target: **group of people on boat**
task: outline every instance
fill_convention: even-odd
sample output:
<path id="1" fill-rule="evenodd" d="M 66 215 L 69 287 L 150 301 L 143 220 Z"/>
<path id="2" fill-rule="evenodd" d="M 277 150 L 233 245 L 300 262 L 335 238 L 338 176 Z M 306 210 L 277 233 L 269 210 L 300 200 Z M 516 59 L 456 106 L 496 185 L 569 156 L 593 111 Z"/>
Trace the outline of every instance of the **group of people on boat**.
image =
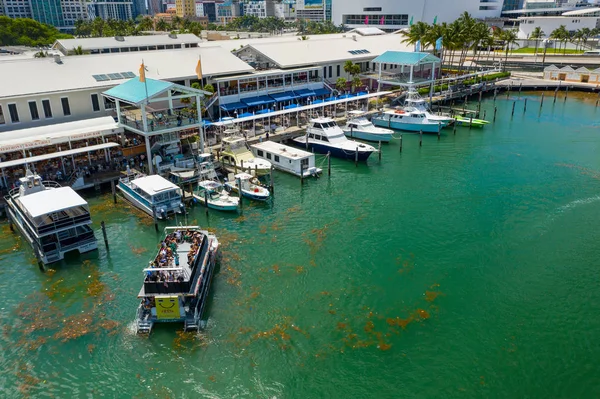
<path id="1" fill-rule="evenodd" d="M 159 251 L 155 259 L 150 264 L 150 268 L 160 269 L 156 271 L 148 270 L 145 280 L 148 282 L 183 282 L 184 278 L 183 271 L 179 270 L 160 270 L 167 268 L 177 268 L 179 265 L 179 260 L 178 245 L 184 242 L 191 243 L 190 251 L 188 251 L 187 258 L 188 265 L 192 265 L 202 243 L 202 233 L 188 230 L 179 230 L 167 235 L 165 239 L 161 242 Z"/>

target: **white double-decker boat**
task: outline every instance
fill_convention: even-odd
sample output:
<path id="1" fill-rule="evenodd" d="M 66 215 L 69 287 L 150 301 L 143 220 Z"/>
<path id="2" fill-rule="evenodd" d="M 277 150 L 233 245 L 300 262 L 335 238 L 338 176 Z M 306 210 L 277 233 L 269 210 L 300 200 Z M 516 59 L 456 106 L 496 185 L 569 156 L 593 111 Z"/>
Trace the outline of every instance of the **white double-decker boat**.
<path id="1" fill-rule="evenodd" d="M 88 203 L 70 187 L 61 187 L 58 183 L 51 181 L 43 181 L 39 175 L 34 174 L 28 170 L 25 177 L 19 179 L 19 187 L 11 190 L 5 198 L 8 205 L 8 213 L 10 220 L 33 247 L 37 257 L 44 265 L 62 260 L 67 252 L 76 251 L 83 253 L 97 249 L 97 242 L 91 226 L 91 218 Z"/>

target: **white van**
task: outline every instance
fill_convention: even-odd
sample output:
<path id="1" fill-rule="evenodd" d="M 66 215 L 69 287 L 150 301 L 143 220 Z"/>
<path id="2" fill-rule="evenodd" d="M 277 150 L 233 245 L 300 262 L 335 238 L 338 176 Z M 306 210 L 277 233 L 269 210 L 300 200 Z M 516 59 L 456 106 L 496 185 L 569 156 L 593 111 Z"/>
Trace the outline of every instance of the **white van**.
<path id="1" fill-rule="evenodd" d="M 600 50 L 588 50 L 590 51 L 586 51 L 582 54 L 585 56 L 600 56 Z"/>

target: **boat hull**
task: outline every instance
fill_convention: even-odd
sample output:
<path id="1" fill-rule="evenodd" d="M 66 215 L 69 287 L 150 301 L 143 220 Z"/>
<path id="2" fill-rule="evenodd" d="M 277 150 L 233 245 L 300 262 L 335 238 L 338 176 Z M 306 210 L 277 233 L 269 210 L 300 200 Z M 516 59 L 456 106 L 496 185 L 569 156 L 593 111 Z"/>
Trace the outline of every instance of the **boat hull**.
<path id="1" fill-rule="evenodd" d="M 222 204 L 216 203 L 212 201 L 209 198 L 208 204 L 208 208 L 211 209 L 227 212 L 233 212 L 237 211 L 238 207 L 237 205 L 231 204 Z M 196 194 L 192 195 L 201 205 L 206 206 L 205 202 L 203 197 Z"/>
<path id="2" fill-rule="evenodd" d="M 431 133 L 438 133 L 439 127 L 443 128 L 447 126 L 447 123 L 433 124 L 400 123 L 396 121 L 392 121 L 384 119 L 373 117 L 372 120 L 373 124 L 380 127 L 406 131 L 416 132 Z"/>
<path id="3" fill-rule="evenodd" d="M 387 134 L 377 134 L 361 131 L 356 130 L 350 131 L 348 130 L 343 132 L 347 137 L 372 142 L 376 142 L 389 143 L 392 138 L 392 133 Z"/>
<path id="4" fill-rule="evenodd" d="M 348 151 L 335 147 L 328 146 L 309 142 L 308 147 L 309 150 L 317 153 L 324 154 L 330 153 L 333 157 L 350 160 L 357 160 L 363 162 L 367 160 L 372 153 L 372 151 L 358 151 L 358 159 L 356 156 L 356 150 Z M 298 146 L 306 148 L 306 144 L 295 140 L 294 141 Z"/>
<path id="5" fill-rule="evenodd" d="M 470 126 L 478 128 L 481 128 L 486 125 L 490 123 L 487 121 L 479 119 L 471 119 L 473 120 L 466 118 L 457 118 L 456 120 L 456 124 L 460 126 Z"/>

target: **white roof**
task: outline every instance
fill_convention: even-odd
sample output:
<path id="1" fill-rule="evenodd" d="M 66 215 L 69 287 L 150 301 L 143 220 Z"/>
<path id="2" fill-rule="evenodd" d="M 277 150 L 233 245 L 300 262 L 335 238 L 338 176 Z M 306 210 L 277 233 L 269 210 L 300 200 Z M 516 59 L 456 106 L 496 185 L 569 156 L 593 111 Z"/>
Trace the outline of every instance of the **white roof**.
<path id="1" fill-rule="evenodd" d="M 355 32 L 363 36 L 382 35 L 387 34 L 384 31 L 376 27 L 360 27 L 362 28 L 357 28 L 350 31 L 347 33 L 353 33 Z"/>
<path id="2" fill-rule="evenodd" d="M 260 149 L 266 151 L 282 156 L 289 158 L 304 158 L 313 156 L 313 154 L 309 152 L 293 147 L 271 141 L 264 141 L 266 142 L 256 143 L 251 145 L 252 148 Z"/>
<path id="3" fill-rule="evenodd" d="M 287 68 L 326 63 L 366 60 L 372 59 L 389 50 L 404 51 L 413 51 L 413 48 L 401 42 L 397 35 L 384 35 L 380 36 L 356 36 L 356 41 L 351 37 L 334 38 L 329 40 L 309 40 L 290 42 L 268 43 L 253 43 L 250 47 L 282 68 Z M 353 54 L 349 51 L 367 50 L 368 53 L 361 52 Z"/>
<path id="4" fill-rule="evenodd" d="M 593 13 L 600 12 L 600 8 L 598 7 L 589 7 L 587 8 L 583 8 L 578 10 L 570 11 L 563 13 L 562 16 L 583 16 L 587 14 L 591 14 Z"/>
<path id="5" fill-rule="evenodd" d="M 143 58 L 147 71 L 145 77 L 160 80 L 174 80 L 197 79 L 195 70 L 200 55 L 202 59 L 202 70 L 205 77 L 251 72 L 253 68 L 222 47 L 215 46 L 185 49 L 74 56 L 61 57 L 61 64 L 57 64 L 52 57 L 46 58 L 0 62 L 0 98 L 23 96 L 39 93 L 67 92 L 75 90 L 97 88 L 102 91 L 128 81 L 126 79 L 98 81 L 92 76 L 112 73 L 131 72 L 137 75 Z"/>
<path id="6" fill-rule="evenodd" d="M 88 205 L 86 201 L 70 187 L 59 187 L 61 188 L 48 189 L 35 193 L 20 197 L 18 199 L 22 205 L 33 218 L 62 210 L 79 206 L 83 206 Z"/>
<path id="7" fill-rule="evenodd" d="M 122 48 L 127 47 L 150 46 L 167 45 L 191 43 L 200 43 L 202 40 L 193 34 L 178 34 L 173 37 L 167 34 L 162 34 L 158 35 L 128 36 L 122 36 L 122 40 L 118 40 L 114 37 L 85 38 L 63 39 L 57 39 L 54 46 L 59 45 L 69 51 L 80 46 L 86 51 L 107 48 Z"/>
<path id="8" fill-rule="evenodd" d="M 158 175 L 151 175 L 132 180 L 131 183 L 139 188 L 143 191 L 150 195 L 152 195 L 168 190 L 178 189 L 178 186 L 177 186 L 166 179 Z"/>
<path id="9" fill-rule="evenodd" d="M 4 132 L 0 134 L 0 153 L 16 151 L 55 144 L 67 143 L 70 140 L 78 140 L 112 134 L 120 133 L 124 130 L 117 124 L 111 116 L 97 118 L 30 128 Z"/>

